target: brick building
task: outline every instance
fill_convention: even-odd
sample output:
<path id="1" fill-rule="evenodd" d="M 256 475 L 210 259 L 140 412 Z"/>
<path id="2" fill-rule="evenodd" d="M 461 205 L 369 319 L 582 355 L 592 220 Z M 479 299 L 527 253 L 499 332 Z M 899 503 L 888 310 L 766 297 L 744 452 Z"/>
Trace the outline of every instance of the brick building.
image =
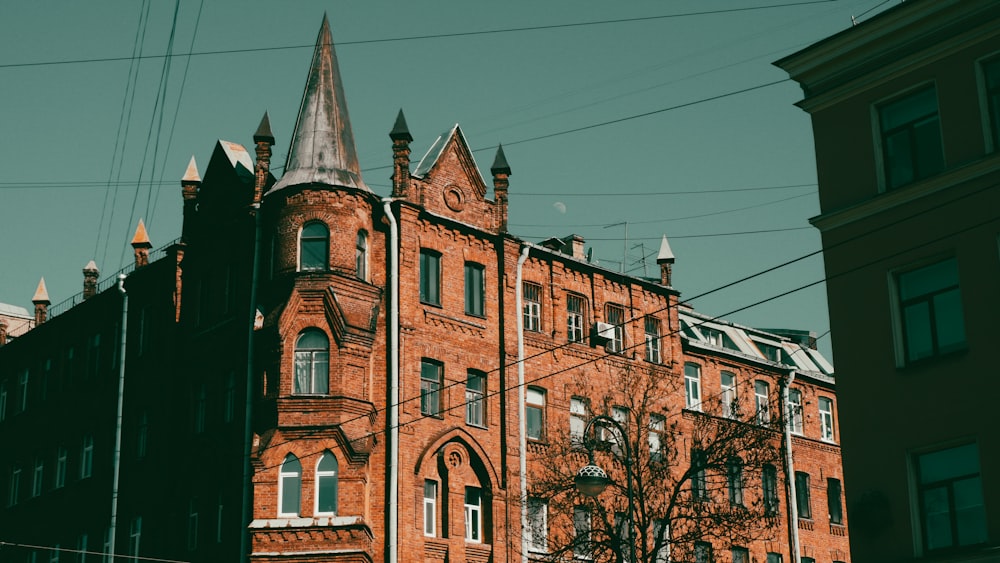
<path id="1" fill-rule="evenodd" d="M 814 131 L 821 214 L 810 221 L 822 232 L 834 349 L 843 378 L 839 380 L 848 506 L 852 515 L 851 538 L 855 561 L 983 561 L 1000 559 L 1000 441 L 992 428 L 992 396 L 979 390 L 989 388 L 997 371 L 992 349 L 999 335 L 995 315 L 999 309 L 998 215 L 1000 192 L 1000 4 L 991 0 L 909 0 L 834 36 L 825 39 L 777 62 L 803 88 L 804 98 L 798 105 L 810 114 Z M 941 390 L 958 384 L 961 391 L 942 397 Z"/>
<path id="2" fill-rule="evenodd" d="M 234 560 L 240 552 L 253 561 L 521 561 L 541 559 L 569 544 L 559 558 L 602 558 L 584 539 L 597 537 L 602 505 L 616 513 L 624 498 L 607 491 L 603 502 L 539 487 L 552 470 L 586 464 L 584 431 L 595 416 L 610 416 L 628 435 L 613 437 L 609 427 L 594 428 L 601 460 L 620 456 L 626 439 L 639 477 L 642 463 L 668 470 L 683 505 L 716 515 L 766 513 L 750 526 L 747 542 L 735 543 L 721 529 L 703 533 L 656 514 L 635 517 L 636 546 L 649 562 L 685 558 L 721 561 L 848 561 L 833 374 L 807 333 L 746 328 L 699 313 L 680 302 L 670 280 L 675 259 L 665 238 L 658 259 L 660 277 L 648 279 L 612 272 L 585 259 L 583 238 L 572 236 L 531 244 L 507 232 L 509 166 L 501 147 L 485 180 L 458 125 L 436 139 L 420 161 L 410 162 L 411 135 L 401 111 L 390 133 L 394 169 L 391 197 L 378 197 L 362 180 L 329 27 L 323 20 L 282 178 L 270 174 L 273 133 L 266 113 L 254 136 L 254 156 L 241 144 L 219 140 L 202 175 L 193 159 L 181 182 L 184 217 L 181 237 L 156 253 L 141 222 L 134 238 L 135 264 L 100 283 L 93 263 L 84 269 L 84 299 L 55 307 L 36 295 L 36 327 L 0 349 L 0 432 L 7 447 L 3 460 L 8 500 L 0 511 L 1 557 L 35 562 L 61 550 L 63 559 L 97 560 L 100 551 L 184 561 Z M 699 431 L 757 434 L 778 456 L 754 466 L 755 451 L 730 451 L 722 462 L 703 461 Z M 607 470 L 620 484 L 622 464 L 613 462 Z M 652 481 L 649 496 L 667 490 Z M 656 384 L 634 393 L 642 381 Z M 569 511 L 555 510 L 569 498 Z"/>

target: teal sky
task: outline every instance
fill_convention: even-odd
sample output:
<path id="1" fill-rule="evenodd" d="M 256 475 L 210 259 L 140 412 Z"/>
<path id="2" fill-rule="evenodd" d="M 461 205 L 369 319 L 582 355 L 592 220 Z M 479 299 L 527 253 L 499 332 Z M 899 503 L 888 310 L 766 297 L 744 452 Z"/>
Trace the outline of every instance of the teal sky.
<path id="1" fill-rule="evenodd" d="M 503 143 L 511 168 L 510 231 L 529 241 L 580 233 L 604 266 L 618 270 L 625 250 L 627 271 L 643 276 L 642 254 L 651 277 L 661 236 L 666 233 L 676 256 L 674 284 L 687 298 L 818 249 L 821 240 L 807 220 L 818 213 L 812 134 L 808 116 L 794 105 L 802 93 L 772 61 L 850 26 L 852 15 L 868 18 L 893 4 L 875 0 L 690 0 L 614 2 L 582 0 L 479 2 L 444 0 L 431 2 L 339 1 L 181 0 L 174 23 L 175 1 L 141 2 L 133 0 L 4 2 L 0 15 L 7 25 L 0 37 L 0 223 L 5 243 L 0 250 L 0 301 L 28 308 L 39 277 L 44 277 L 54 305 L 82 291 L 82 268 L 93 258 L 106 278 L 132 259 L 129 241 L 139 218 L 144 219 L 155 248 L 180 236 L 180 179 L 192 154 L 203 172 L 217 138 L 252 146 L 252 134 L 266 109 L 277 141 L 274 162 L 283 165 L 322 13 L 330 18 L 364 179 L 377 194 L 388 195 L 391 157 L 388 135 L 399 107 L 404 110 L 412 134 L 414 162 L 450 126 L 459 122 L 486 178 L 497 143 Z M 753 326 L 810 329 L 821 335 L 828 330 L 825 288 L 822 284 L 732 315 L 728 312 L 823 278 L 823 262 L 818 256 L 692 302 L 699 311 Z M 830 357 L 830 335 L 819 342 Z M 129 61 L 136 48 L 148 59 Z"/>

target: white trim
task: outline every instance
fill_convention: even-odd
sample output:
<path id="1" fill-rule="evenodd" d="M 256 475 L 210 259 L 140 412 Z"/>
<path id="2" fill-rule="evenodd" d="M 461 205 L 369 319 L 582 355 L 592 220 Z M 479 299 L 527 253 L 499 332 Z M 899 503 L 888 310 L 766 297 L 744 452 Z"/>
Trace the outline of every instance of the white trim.
<path id="1" fill-rule="evenodd" d="M 333 516 L 339 508 L 339 463 L 335 455 L 329 450 L 324 450 L 316 464 L 315 469 L 314 490 L 314 516 Z M 333 511 L 320 511 L 319 504 L 321 478 L 333 478 L 335 483 L 334 488 L 334 503 L 335 507 Z M 334 460 L 335 469 L 332 471 L 320 471 L 319 466 L 328 455 Z"/>

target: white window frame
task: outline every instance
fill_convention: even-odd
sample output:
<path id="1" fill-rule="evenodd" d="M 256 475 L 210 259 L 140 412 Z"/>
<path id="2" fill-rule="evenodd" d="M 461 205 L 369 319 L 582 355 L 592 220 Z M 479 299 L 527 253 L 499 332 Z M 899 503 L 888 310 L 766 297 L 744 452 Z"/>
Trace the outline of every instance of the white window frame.
<path id="1" fill-rule="evenodd" d="M 199 522 L 199 516 L 196 498 L 192 497 L 189 501 L 189 510 L 187 532 L 187 547 L 189 551 L 193 551 L 197 549 L 198 542 Z"/>
<path id="2" fill-rule="evenodd" d="M 804 431 L 802 400 L 802 393 L 801 389 L 795 388 L 788 388 L 787 414 L 787 419 L 790 432 L 798 435 L 802 435 Z"/>
<path id="3" fill-rule="evenodd" d="M 356 255 L 355 257 L 356 277 L 363 281 L 368 281 L 368 233 L 364 230 L 359 230 L 356 239 Z"/>
<path id="4" fill-rule="evenodd" d="M 442 363 L 426 358 L 421 360 L 420 385 L 420 413 L 425 416 L 442 417 L 442 393 L 444 374 L 444 367 Z M 428 376 L 434 375 L 433 379 Z"/>
<path id="5" fill-rule="evenodd" d="M 59 446 L 56 451 L 56 460 L 54 482 L 54 487 L 56 490 L 65 486 L 68 461 L 68 452 L 65 447 Z"/>
<path id="6" fill-rule="evenodd" d="M 590 543 L 590 537 L 592 533 L 592 515 L 590 510 L 585 506 L 574 506 L 573 513 L 573 523 L 575 536 L 573 550 L 573 557 L 577 560 L 593 560 L 593 555 Z"/>
<path id="7" fill-rule="evenodd" d="M 544 441 L 546 434 L 546 397 L 547 393 L 544 389 L 535 387 L 530 387 L 526 389 L 526 409 L 527 413 L 526 429 L 527 439 L 537 441 Z M 530 424 L 527 423 L 531 421 L 530 413 L 533 409 L 539 413 L 539 429 L 533 434 Z"/>
<path id="8" fill-rule="evenodd" d="M 43 491 L 44 477 L 44 459 L 41 457 L 36 457 L 33 470 L 32 483 L 32 497 L 40 497 Z"/>
<path id="9" fill-rule="evenodd" d="M 722 411 L 722 416 L 729 418 L 737 418 L 737 413 L 735 409 L 737 404 L 737 378 L 735 373 L 727 371 L 720 371 L 720 407 Z"/>
<path id="10" fill-rule="evenodd" d="M 689 410 L 701 411 L 702 407 L 701 402 L 701 388 L 700 383 L 701 377 L 701 366 L 693 363 L 685 363 L 684 368 L 685 394 L 685 408 Z M 689 370 L 690 367 L 693 371 Z"/>
<path id="11" fill-rule="evenodd" d="M 835 437 L 833 404 L 833 400 L 827 397 L 818 397 L 818 406 L 821 430 L 821 439 L 828 442 L 835 442 Z"/>
<path id="12" fill-rule="evenodd" d="M 584 441 L 584 433 L 588 419 L 587 412 L 588 411 L 586 399 L 579 397 L 572 397 L 570 403 L 570 414 L 569 431 L 571 444 L 576 445 L 583 445 Z"/>
<path id="13" fill-rule="evenodd" d="M 575 294 L 567 294 L 567 341 L 572 342 L 583 343 L 586 335 L 586 322 L 588 303 L 585 297 Z"/>
<path id="14" fill-rule="evenodd" d="M 528 525 L 526 530 L 525 530 L 528 542 L 528 548 L 530 552 L 539 553 L 547 553 L 547 515 L 548 503 L 543 499 L 536 497 L 528 497 L 527 502 L 527 511 Z"/>
<path id="15" fill-rule="evenodd" d="M 613 328 L 612 333 L 612 337 L 607 344 L 606 349 L 609 353 L 620 354 L 624 353 L 625 341 L 625 332 L 624 328 L 625 318 L 625 306 L 609 303 L 605 305 L 605 316 L 606 320 Z"/>
<path id="16" fill-rule="evenodd" d="M 427 479 L 424 481 L 423 504 L 423 528 L 424 536 L 433 537 L 437 536 L 437 507 L 438 485 L 437 481 Z"/>
<path id="17" fill-rule="evenodd" d="M 481 488 L 467 486 L 465 489 L 464 504 L 465 524 L 465 541 L 473 543 L 481 543 L 483 540 L 483 523 L 482 516 L 483 492 Z M 470 503 L 470 494 L 475 495 L 476 503 Z"/>
<path id="18" fill-rule="evenodd" d="M 329 337 L 322 329 L 310 327 L 303 330 L 296 336 L 294 353 L 292 395 L 329 395 Z M 303 344 L 302 341 L 307 337 L 312 337 L 317 340 L 316 344 Z M 322 346 L 317 342 L 321 338 Z M 307 377 L 308 381 L 303 380 Z"/>
<path id="19" fill-rule="evenodd" d="M 467 373 L 466 398 L 466 423 L 470 425 L 485 428 L 486 426 L 486 388 L 487 378 L 485 373 L 470 369 Z M 477 389 L 471 384 L 474 380 L 478 380 L 479 384 Z"/>
<path id="20" fill-rule="evenodd" d="M 645 357 L 646 361 L 656 364 L 662 363 L 660 339 L 660 320 L 655 317 L 647 316 L 644 321 L 645 337 Z"/>
<path id="21" fill-rule="evenodd" d="M 755 419 L 758 424 L 765 425 L 770 423 L 770 407 L 769 402 L 770 390 L 770 386 L 769 382 L 762 380 L 756 380 L 754 383 L 755 405 Z"/>
<path id="22" fill-rule="evenodd" d="M 316 463 L 315 474 L 314 515 L 321 516 L 331 516 L 336 515 L 339 509 L 339 463 L 335 455 L 329 450 L 325 450 Z M 322 487 L 326 480 L 332 480 L 333 510 L 321 510 L 320 502 Z M 333 469 L 319 469 L 324 461 L 330 459 L 333 464 Z"/>
<path id="23" fill-rule="evenodd" d="M 522 286 L 523 320 L 523 327 L 525 331 L 536 332 L 541 332 L 541 304 L 542 286 L 538 284 L 528 282 L 524 282 Z"/>
<path id="24" fill-rule="evenodd" d="M 289 454 L 283 460 L 279 470 L 277 506 L 277 515 L 279 518 L 300 517 L 301 507 L 302 468 L 301 463 L 296 456 Z M 292 512 L 285 511 L 286 507 L 284 501 L 285 488 L 292 484 L 297 487 L 298 491 L 297 504 L 296 511 Z M 298 465 L 298 471 L 290 467 L 285 469 L 293 459 Z"/>
<path id="25" fill-rule="evenodd" d="M 664 434 L 666 430 L 666 416 L 653 413 L 649 415 L 648 427 L 649 426 L 648 440 L 650 456 L 650 461 L 656 462 L 664 460 L 663 452 Z"/>

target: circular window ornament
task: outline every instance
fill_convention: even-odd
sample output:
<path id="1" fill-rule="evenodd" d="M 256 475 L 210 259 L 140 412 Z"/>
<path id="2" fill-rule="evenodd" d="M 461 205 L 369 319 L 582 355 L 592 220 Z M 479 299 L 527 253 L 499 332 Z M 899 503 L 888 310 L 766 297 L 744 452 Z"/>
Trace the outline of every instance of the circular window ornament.
<path id="1" fill-rule="evenodd" d="M 447 207 L 453 211 L 458 212 L 463 210 L 465 206 L 465 200 L 464 195 L 458 187 L 454 186 L 448 186 L 444 192 L 444 200 Z"/>

